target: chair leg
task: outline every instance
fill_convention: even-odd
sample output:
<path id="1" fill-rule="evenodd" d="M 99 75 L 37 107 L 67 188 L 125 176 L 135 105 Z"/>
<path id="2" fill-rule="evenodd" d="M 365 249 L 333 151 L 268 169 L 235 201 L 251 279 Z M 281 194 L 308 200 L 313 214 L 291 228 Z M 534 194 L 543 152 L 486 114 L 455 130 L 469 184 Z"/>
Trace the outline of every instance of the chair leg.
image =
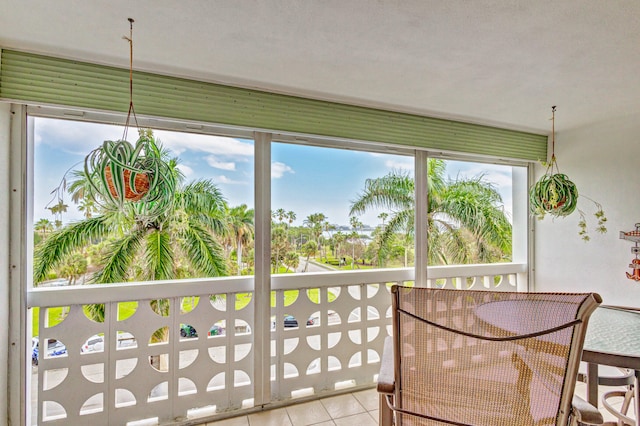
<path id="1" fill-rule="evenodd" d="M 380 392 L 379 397 L 379 426 L 393 426 L 393 412 L 389 407 L 386 400 L 386 395 Z"/>

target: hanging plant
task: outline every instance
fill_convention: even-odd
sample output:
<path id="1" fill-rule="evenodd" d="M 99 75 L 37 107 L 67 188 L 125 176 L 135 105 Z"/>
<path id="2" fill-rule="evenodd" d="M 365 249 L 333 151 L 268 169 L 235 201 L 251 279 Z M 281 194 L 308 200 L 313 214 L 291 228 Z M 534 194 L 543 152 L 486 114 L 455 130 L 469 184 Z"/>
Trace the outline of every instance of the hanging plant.
<path id="1" fill-rule="evenodd" d="M 134 146 L 126 140 L 131 117 L 138 128 L 133 101 L 133 19 L 129 18 L 130 26 L 130 36 L 123 38 L 129 42 L 130 52 L 129 83 L 129 108 L 122 139 L 115 141 L 104 141 L 101 146 L 93 150 L 85 157 L 84 170 L 87 180 L 94 193 L 94 200 L 106 208 L 116 208 L 122 211 L 132 208 L 137 218 L 148 225 L 172 204 L 177 178 L 174 168 L 166 160 L 163 151 L 156 143 L 150 130 L 138 129 L 139 137 Z"/>
<path id="2" fill-rule="evenodd" d="M 549 171 L 555 163 L 555 158 L 552 158 L 552 162 L 547 171 L 536 183 L 530 192 L 530 201 L 532 213 L 541 219 L 547 214 L 557 217 L 564 217 L 574 212 L 577 206 L 578 196 L 578 191 L 576 185 L 564 174 L 558 173 L 554 174 Z"/>
<path id="3" fill-rule="evenodd" d="M 139 138 L 134 146 L 126 140 L 110 141 L 104 141 L 102 145 L 89 153 L 85 158 L 84 171 L 88 182 L 99 197 L 96 201 L 108 208 L 124 209 L 127 203 L 138 203 L 136 210 L 140 214 L 151 216 L 156 216 L 172 203 L 176 180 L 175 175 L 170 167 L 163 158 L 161 149 L 157 145 L 150 131 L 140 130 Z"/>
<path id="4" fill-rule="evenodd" d="M 555 155 L 555 105 L 552 109 L 552 154 L 551 159 L 544 174 L 530 190 L 529 196 L 531 213 L 541 220 L 548 214 L 554 217 L 564 217 L 569 215 L 577 209 L 580 215 L 579 228 L 579 234 L 585 242 L 590 240 L 587 227 L 586 217 L 583 211 L 577 208 L 579 195 L 577 187 L 566 175 L 559 172 Z M 593 202 L 596 206 L 597 210 L 594 215 L 598 221 L 596 231 L 600 233 L 607 233 L 605 224 L 607 220 L 601 205 L 587 197 L 583 196 Z"/>

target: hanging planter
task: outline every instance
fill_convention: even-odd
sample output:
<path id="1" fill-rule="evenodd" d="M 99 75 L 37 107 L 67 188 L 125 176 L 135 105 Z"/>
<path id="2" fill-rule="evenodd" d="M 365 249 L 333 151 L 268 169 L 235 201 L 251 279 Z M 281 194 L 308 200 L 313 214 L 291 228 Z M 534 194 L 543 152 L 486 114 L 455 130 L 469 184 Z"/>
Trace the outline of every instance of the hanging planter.
<path id="1" fill-rule="evenodd" d="M 176 179 L 173 170 L 162 157 L 162 152 L 149 131 L 140 130 L 140 136 L 135 145 L 125 140 L 111 141 L 104 141 L 102 145 L 89 153 L 85 158 L 84 171 L 88 181 L 98 198 L 100 203 L 106 207 L 117 208 L 124 211 L 126 204 L 137 204 L 136 211 L 151 216 L 159 214 L 172 202 Z"/>
<path id="2" fill-rule="evenodd" d="M 102 185 L 93 185 L 95 189 L 104 197 L 115 203 L 140 201 L 149 191 L 150 184 L 149 176 L 155 171 L 145 167 L 145 158 L 140 156 L 145 140 L 140 139 L 135 148 L 126 140 L 114 141 L 105 141 L 102 146 L 90 152 L 85 159 L 85 172 L 88 177 L 100 178 Z M 103 193 L 103 188 L 108 188 L 108 195 Z M 94 182 L 95 178 L 89 181 Z"/>
<path id="3" fill-rule="evenodd" d="M 557 217 L 564 217 L 574 212 L 577 206 L 578 196 L 578 191 L 576 185 L 564 174 L 558 173 L 552 174 L 547 171 L 536 183 L 530 192 L 530 200 L 531 210 L 537 217 L 542 218 L 547 214 Z M 555 163 L 555 159 L 551 160 Z"/>
<path id="4" fill-rule="evenodd" d="M 104 141 L 102 145 L 92 151 L 85 157 L 84 166 L 85 175 L 97 202 L 107 208 L 116 208 L 122 211 L 133 210 L 140 221 L 148 224 L 160 215 L 172 203 L 177 179 L 175 166 L 168 163 L 161 147 L 157 145 L 150 130 L 138 129 L 139 137 L 134 146 L 126 140 L 130 121 L 132 116 L 137 128 L 137 122 L 133 102 L 133 41 L 132 37 L 133 19 L 129 18 L 130 26 L 130 37 L 123 37 L 129 42 L 130 50 L 129 89 L 129 109 L 122 139 L 115 141 Z"/>
<path id="5" fill-rule="evenodd" d="M 535 184 L 530 190 L 529 195 L 531 213 L 541 220 L 548 214 L 554 217 L 564 217 L 569 215 L 577 209 L 580 215 L 580 220 L 578 224 L 580 229 L 579 234 L 584 241 L 589 241 L 586 218 L 584 212 L 577 208 L 579 194 L 576 184 L 569 179 L 568 176 L 559 172 L 555 155 L 555 105 L 552 109 L 552 152 L 551 161 L 547 164 L 547 168 L 544 174 Z M 605 224 L 607 220 L 600 204 L 590 199 L 596 206 L 597 210 L 595 216 L 598 222 L 596 231 L 600 233 L 606 233 L 607 231 Z"/>
<path id="6" fill-rule="evenodd" d="M 119 177 L 114 178 L 110 166 L 105 166 L 105 176 L 111 196 L 117 199 L 121 197 L 122 187 L 124 184 L 124 195 L 123 199 L 126 201 L 139 201 L 149 192 L 149 181 L 148 174 L 144 172 L 139 172 L 133 171 L 127 168 L 123 170 Z"/>

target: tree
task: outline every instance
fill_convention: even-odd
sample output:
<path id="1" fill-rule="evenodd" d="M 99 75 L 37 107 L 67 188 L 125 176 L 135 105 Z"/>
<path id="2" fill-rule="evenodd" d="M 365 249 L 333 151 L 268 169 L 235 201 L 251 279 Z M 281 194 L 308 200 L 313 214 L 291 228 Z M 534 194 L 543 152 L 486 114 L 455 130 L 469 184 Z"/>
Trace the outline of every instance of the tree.
<path id="1" fill-rule="evenodd" d="M 46 235 L 54 230 L 54 227 L 50 220 L 43 218 L 39 220 L 38 221 L 34 226 L 35 231 L 39 233 L 43 238 L 47 236 Z"/>
<path id="2" fill-rule="evenodd" d="M 288 251 L 285 256 L 284 261 L 287 267 L 286 272 L 289 272 L 289 269 L 293 269 L 295 271 L 298 266 L 299 266 L 300 258 L 297 252 L 293 251 Z"/>
<path id="3" fill-rule="evenodd" d="M 242 268 L 242 251 L 243 245 L 247 245 L 254 235 L 254 209 L 248 209 L 246 204 L 242 204 L 239 206 L 227 209 L 226 216 L 228 231 L 234 240 L 236 246 L 237 262 L 237 274 L 241 276 Z"/>
<path id="4" fill-rule="evenodd" d="M 288 211 L 286 214 L 287 222 L 288 220 L 287 232 L 288 236 L 290 231 L 292 223 L 295 221 L 296 217 L 296 213 L 292 211 Z M 293 237 L 291 242 L 292 246 L 294 244 Z"/>
<path id="5" fill-rule="evenodd" d="M 302 254 L 306 256 L 306 262 L 305 267 L 303 272 L 307 272 L 308 270 L 309 261 L 311 256 L 315 256 L 317 252 L 317 242 L 312 240 L 310 240 L 305 243 L 301 248 L 301 250 Z"/>
<path id="6" fill-rule="evenodd" d="M 430 264 L 468 263 L 494 262 L 511 256 L 511 226 L 503 209 L 501 197 L 495 188 L 481 176 L 473 178 L 450 180 L 445 179 L 445 164 L 443 160 L 428 159 L 429 200 L 427 217 L 429 229 L 428 238 Z M 372 208 L 383 208 L 390 211 L 390 218 L 381 237 L 386 241 L 395 233 L 402 233 L 408 238 L 412 237 L 414 226 L 414 180 L 407 173 L 392 172 L 382 177 L 367 180 L 363 191 L 351 205 L 351 214 L 361 214 Z"/>
<path id="7" fill-rule="evenodd" d="M 277 225 L 272 228 L 271 233 L 271 262 L 273 266 L 273 273 L 278 273 L 280 265 L 285 261 L 285 256 L 288 251 L 290 247 L 286 231 L 283 225 Z"/>
<path id="8" fill-rule="evenodd" d="M 318 249 L 320 249 L 320 237 L 322 233 L 323 229 L 323 224 L 327 218 L 323 213 L 314 213 L 306 217 L 303 223 L 309 228 L 311 233 L 312 239 L 315 239 L 318 245 Z"/>
<path id="9" fill-rule="evenodd" d="M 59 199 L 57 204 L 50 207 L 47 207 L 51 212 L 54 216 L 54 221 L 56 228 L 60 228 L 62 225 L 62 214 L 67 212 L 68 206 L 62 199 Z"/>
<path id="10" fill-rule="evenodd" d="M 83 255 L 79 253 L 75 253 L 68 257 L 66 259 L 59 269 L 59 276 L 67 278 L 70 285 L 76 284 L 78 278 L 84 275 L 87 271 L 88 263 L 86 259 Z"/>
<path id="11" fill-rule="evenodd" d="M 283 208 L 279 208 L 274 212 L 275 218 L 277 218 L 279 223 L 283 223 L 284 218 L 288 217 L 287 216 L 287 214 Z"/>
<path id="12" fill-rule="evenodd" d="M 360 242 L 360 237 L 358 231 L 364 225 L 360 222 L 358 218 L 352 215 L 349 219 L 353 230 L 349 235 L 352 243 L 352 259 L 351 266 L 353 270 L 356 259 L 355 254 L 356 256 L 355 250 L 356 242 Z"/>
<path id="13" fill-rule="evenodd" d="M 70 224 L 54 232 L 36 248 L 34 256 L 34 282 L 38 283 L 45 279 L 48 271 L 56 268 L 74 253 L 97 241 L 108 241 L 104 257 L 99 261 L 100 267 L 93 275 L 91 281 L 97 283 L 109 283 L 124 282 L 131 279 L 148 280 L 166 280 L 176 278 L 177 258 L 184 256 L 195 276 L 210 277 L 227 275 L 227 265 L 218 239 L 225 231 L 224 213 L 226 204 L 219 190 L 210 180 L 200 180 L 183 185 L 176 158 L 170 158 L 168 153 L 152 138 L 153 148 L 158 150 L 179 184 L 171 198 L 171 203 L 158 214 L 151 218 L 144 215 L 144 208 L 133 202 L 124 203 L 121 209 L 102 208 L 101 214 Z M 98 205 L 105 205 L 96 191 L 84 190 L 84 197 L 91 196 Z M 142 263 L 142 268 L 134 268 L 136 260 Z"/>

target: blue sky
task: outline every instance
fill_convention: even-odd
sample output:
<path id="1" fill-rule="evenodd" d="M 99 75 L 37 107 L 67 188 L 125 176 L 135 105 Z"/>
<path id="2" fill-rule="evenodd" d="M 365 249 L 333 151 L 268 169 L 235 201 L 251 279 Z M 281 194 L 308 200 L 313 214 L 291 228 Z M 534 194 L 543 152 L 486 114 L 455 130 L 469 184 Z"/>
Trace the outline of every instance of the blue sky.
<path id="1" fill-rule="evenodd" d="M 413 171 L 413 157 L 277 143 L 272 144 L 272 210 L 282 208 L 296 213 L 297 218 L 293 225 L 301 225 L 306 216 L 320 211 L 327 216 L 330 224 L 349 225 L 348 211 L 351 203 L 362 190 L 366 179 L 380 177 L 391 171 Z M 253 141 L 223 137 L 191 134 L 156 130 L 154 134 L 180 161 L 180 167 L 187 180 L 210 179 L 217 184 L 230 205 L 246 204 L 253 208 Z M 53 196 L 51 192 L 59 185 L 66 171 L 71 168 L 79 171 L 88 152 L 101 144 L 103 140 L 114 140 L 122 137 L 123 127 L 65 120 L 35 118 L 34 182 L 34 222 L 41 218 L 53 219 L 53 215 L 45 208 Z M 485 178 L 499 187 L 508 211 L 511 211 L 511 167 L 450 161 L 447 172 L 452 178 L 484 174 Z M 81 219 L 82 215 L 71 201 L 69 195 L 65 193 L 65 203 L 69 205 L 69 212 L 62 217 L 65 222 Z M 360 216 L 360 222 L 374 226 L 380 223 L 377 211 Z M 129 141 L 137 135 L 135 129 L 129 129 Z"/>

